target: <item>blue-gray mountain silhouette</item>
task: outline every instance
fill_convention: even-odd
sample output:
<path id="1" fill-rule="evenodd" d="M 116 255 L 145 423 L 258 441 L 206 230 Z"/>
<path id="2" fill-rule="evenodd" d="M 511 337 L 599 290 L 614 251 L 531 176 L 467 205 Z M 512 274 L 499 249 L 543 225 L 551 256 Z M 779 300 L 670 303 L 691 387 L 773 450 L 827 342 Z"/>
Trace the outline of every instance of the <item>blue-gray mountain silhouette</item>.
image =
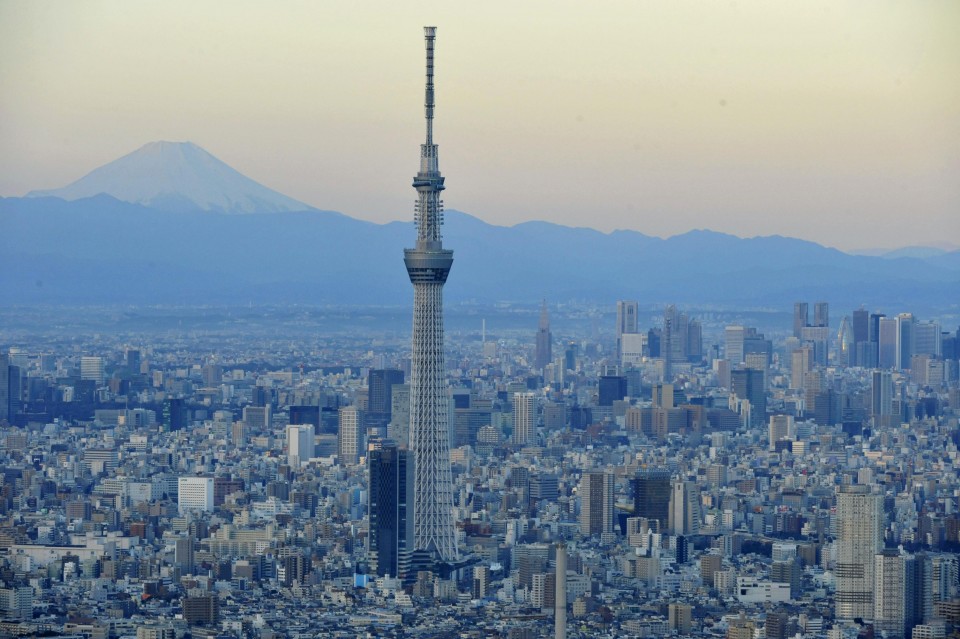
<path id="1" fill-rule="evenodd" d="M 64 197 L 0 198 L 0 292 L 9 303 L 195 303 L 410 304 L 413 293 L 403 266 L 403 251 L 416 237 L 412 223 L 375 224 L 308 207 L 279 194 L 268 202 L 242 193 L 276 193 L 235 172 L 238 180 L 211 177 L 207 169 L 222 177 L 234 171 L 211 156 L 203 160 L 182 191 L 167 191 L 160 199 L 143 196 L 160 188 L 113 189 L 131 202 L 104 193 L 80 198 L 74 185 L 55 192 Z M 579 300 L 606 303 L 629 297 L 649 303 L 786 308 L 796 300 L 827 300 L 841 308 L 909 309 L 920 314 L 952 304 L 960 287 L 960 251 L 896 258 L 851 255 L 811 242 L 776 236 L 745 239 L 700 229 L 664 240 L 631 231 L 605 232 L 530 221 L 510 227 L 492 225 L 464 213 L 447 211 L 443 245 L 455 250 L 455 260 L 445 292 L 448 301 L 494 301 Z M 168 148 L 171 164 L 161 166 L 169 175 L 192 165 Z M 199 158 L 206 153 L 191 144 L 184 152 Z M 242 202 L 232 209 L 213 206 L 213 202 Z M 246 215 L 217 215 L 212 211 L 245 211 Z M 174 188 L 179 182 L 168 175 L 162 181 Z M 88 177 L 102 177 L 100 168 Z"/>

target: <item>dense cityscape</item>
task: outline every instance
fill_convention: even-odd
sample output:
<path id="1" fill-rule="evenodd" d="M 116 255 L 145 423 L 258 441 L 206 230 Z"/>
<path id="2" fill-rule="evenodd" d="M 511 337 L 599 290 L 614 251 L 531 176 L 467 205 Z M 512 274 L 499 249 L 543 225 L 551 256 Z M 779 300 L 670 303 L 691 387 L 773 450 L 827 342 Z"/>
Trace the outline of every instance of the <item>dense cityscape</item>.
<path id="1" fill-rule="evenodd" d="M 433 132 L 435 27 L 426 27 L 425 136 L 415 177 L 415 236 L 400 255 L 384 255 L 410 278 L 413 307 L 330 305 L 34 305 L 16 302 L 0 313 L 0 637 L 69 637 L 75 639 L 295 639 L 310 637 L 494 637 L 506 639 L 669 636 L 735 639 L 943 639 L 960 636 L 960 330 L 955 303 L 936 298 L 922 308 L 873 308 L 848 302 L 868 262 L 849 262 L 834 294 L 798 292 L 792 309 L 771 303 L 690 306 L 643 299 L 633 282 L 623 281 L 621 300 L 549 299 L 491 303 L 465 298 L 444 306 L 443 289 L 460 247 L 442 241 L 444 177 Z M 182 182 L 229 214 L 298 213 L 299 203 L 254 183 L 192 144 L 158 141 L 63 189 L 34 193 L 41 208 L 89 198 L 94 208 L 148 202 L 142 194 L 118 199 L 95 185 L 109 173 L 140 187 L 158 174 Z M 73 287 L 55 266 L 27 279 L 39 290 Z M 952 256 L 943 251 L 944 272 L 920 289 L 948 297 Z M 194 205 L 185 194 L 160 188 L 148 203 Z M 220 176 L 237 191 L 220 192 L 184 166 Z M 251 292 L 302 284 L 263 277 Z M 228 266 L 207 284 L 237 288 Z M 192 211 L 169 212 L 190 234 Z M 329 278 L 353 287 L 349 264 Z M 189 268 L 164 278 L 173 290 Z M 913 286 L 906 274 L 890 294 Z M 80 279 L 100 271 L 77 267 Z"/>
<path id="2" fill-rule="evenodd" d="M 957 449 L 957 332 L 903 313 L 887 316 L 860 308 L 835 322 L 826 303 L 796 303 L 792 325 L 764 329 L 699 320 L 670 305 L 660 312 L 623 300 L 613 309 L 588 309 L 607 324 L 594 334 L 552 334 L 550 307 L 542 305 L 538 325 L 489 337 L 479 330 L 447 343 L 446 389 L 458 564 L 439 567 L 415 555 L 402 521 L 412 500 L 402 467 L 410 437 L 409 336 L 401 330 L 319 337 L 246 334 L 243 320 L 230 328 L 65 336 L 54 327 L 6 347 L 0 362 L 3 424 L 2 634 L 100 637 L 553 636 L 559 547 L 565 551 L 566 636 L 852 637 L 870 632 L 892 637 L 948 636 L 960 620 Z"/>

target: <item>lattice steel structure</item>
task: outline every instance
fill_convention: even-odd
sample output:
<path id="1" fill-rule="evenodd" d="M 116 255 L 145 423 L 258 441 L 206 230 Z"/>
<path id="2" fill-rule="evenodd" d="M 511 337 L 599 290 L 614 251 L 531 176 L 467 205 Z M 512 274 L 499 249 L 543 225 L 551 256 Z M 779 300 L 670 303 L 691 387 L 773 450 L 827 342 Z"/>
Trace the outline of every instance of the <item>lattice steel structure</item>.
<path id="1" fill-rule="evenodd" d="M 441 192 L 444 188 L 444 179 L 439 172 L 437 146 L 433 142 L 434 90 L 433 80 L 435 27 L 425 27 L 426 53 L 426 87 L 425 94 L 426 140 L 421 147 L 420 169 L 412 183 L 418 194 L 415 217 L 417 235 L 416 248 L 404 250 L 405 265 L 414 289 L 414 303 L 410 385 L 411 443 L 415 461 L 414 504 L 414 531 L 415 549 L 428 551 L 437 559 L 448 562 L 458 559 L 453 517 L 452 475 L 449 451 L 448 402 L 445 391 L 444 336 L 442 290 L 453 261 L 453 251 L 443 249 L 440 228 L 443 222 Z"/>

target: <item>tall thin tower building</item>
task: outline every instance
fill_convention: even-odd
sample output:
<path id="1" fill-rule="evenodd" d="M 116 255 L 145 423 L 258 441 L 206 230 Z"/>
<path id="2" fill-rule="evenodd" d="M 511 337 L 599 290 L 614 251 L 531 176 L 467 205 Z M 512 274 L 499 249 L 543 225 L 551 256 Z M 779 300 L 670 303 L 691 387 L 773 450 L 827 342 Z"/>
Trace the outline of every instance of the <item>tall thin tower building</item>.
<path id="1" fill-rule="evenodd" d="M 876 585 L 874 578 L 875 556 L 883 549 L 883 509 L 882 496 L 871 492 L 870 487 L 863 485 L 846 485 L 838 487 L 836 514 L 837 518 L 836 561 L 836 573 L 835 615 L 837 619 L 850 620 L 855 618 L 872 619 L 874 611 L 874 590 Z"/>
<path id="2" fill-rule="evenodd" d="M 415 217 L 417 236 L 415 248 L 404 250 L 405 265 L 414 289 L 414 301 L 410 380 L 411 444 L 415 462 L 414 501 L 414 545 L 416 550 L 425 550 L 441 561 L 454 561 L 458 558 L 453 518 L 452 472 L 449 453 L 448 404 L 444 389 L 444 334 L 442 290 L 453 262 L 453 251 L 443 249 L 440 228 L 443 220 L 440 194 L 444 187 L 444 179 L 439 172 L 437 146 L 433 141 L 434 93 L 434 57 L 435 27 L 425 27 L 426 55 L 426 82 L 425 97 L 426 139 L 421 148 L 420 169 L 412 183 L 418 194 Z"/>
<path id="3" fill-rule="evenodd" d="M 549 318 L 546 300 L 544 300 L 541 309 L 538 331 L 536 337 L 536 343 L 535 360 L 534 365 L 537 370 L 542 371 L 552 360 L 552 336 L 550 330 Z"/>

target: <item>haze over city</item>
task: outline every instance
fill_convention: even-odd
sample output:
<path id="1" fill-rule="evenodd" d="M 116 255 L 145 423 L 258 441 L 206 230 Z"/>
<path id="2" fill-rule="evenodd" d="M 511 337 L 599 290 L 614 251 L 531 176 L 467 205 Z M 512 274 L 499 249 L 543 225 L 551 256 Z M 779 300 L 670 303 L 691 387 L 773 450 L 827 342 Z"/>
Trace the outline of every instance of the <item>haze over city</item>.
<path id="1" fill-rule="evenodd" d="M 847 250 L 925 245 L 955 248 L 960 238 L 960 40 L 956 36 L 960 5 L 948 2 L 915 3 L 859 2 L 604 3 L 600 6 L 543 2 L 436 8 L 424 3 L 341 5 L 322 3 L 68 3 L 0 1 L 0 138 L 0 196 L 65 186 L 91 170 L 154 140 L 190 140 L 262 184 L 312 206 L 379 223 L 412 218 L 408 178 L 422 126 L 422 110 L 400 107 L 422 101 L 422 45 L 408 36 L 423 23 L 440 24 L 438 143 L 448 183 L 447 205 L 501 226 L 535 219 L 604 230 L 631 229 L 662 238 L 702 227 L 746 237 L 779 233 Z"/>

